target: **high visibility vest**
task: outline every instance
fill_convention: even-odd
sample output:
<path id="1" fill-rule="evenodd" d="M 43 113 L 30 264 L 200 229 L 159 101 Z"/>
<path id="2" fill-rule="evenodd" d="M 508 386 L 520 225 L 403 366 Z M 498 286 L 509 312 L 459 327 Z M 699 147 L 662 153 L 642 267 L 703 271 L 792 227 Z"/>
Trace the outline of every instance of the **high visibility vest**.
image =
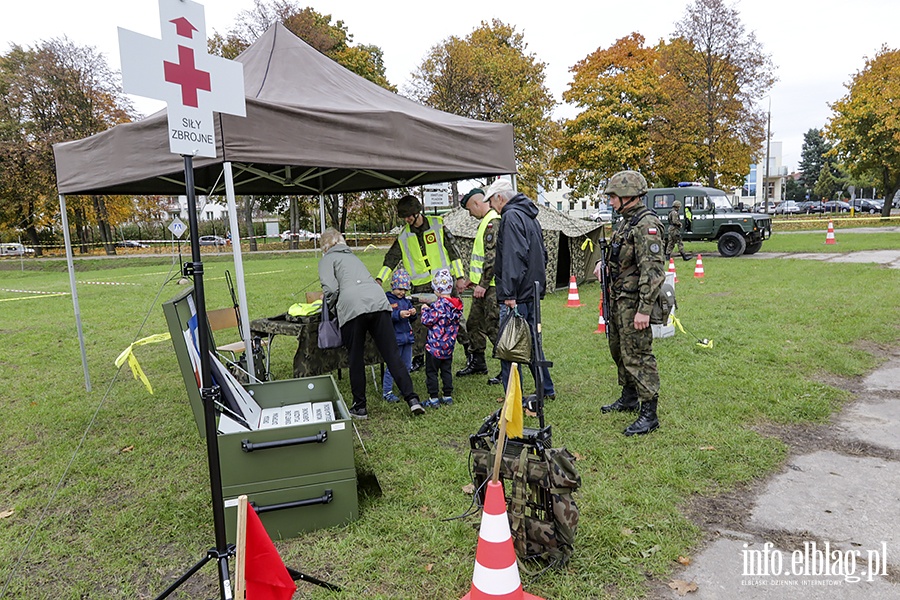
<path id="1" fill-rule="evenodd" d="M 428 227 L 423 234 L 423 240 L 425 244 L 425 251 L 424 256 L 416 233 L 412 232 L 407 224 L 396 239 L 401 247 L 403 265 L 409 274 L 413 285 L 422 285 L 430 282 L 434 273 L 442 268 L 450 270 L 455 279 L 462 276 L 461 263 L 459 259 L 450 262 L 444 242 L 444 226 L 442 218 L 434 216 L 425 217 Z M 389 276 L 389 269 L 383 266 L 382 271 L 385 277 Z"/>
<path id="2" fill-rule="evenodd" d="M 496 219 L 500 219 L 500 215 L 495 210 L 491 209 L 482 219 L 479 225 L 474 242 L 470 264 L 469 277 L 472 283 L 479 284 L 483 273 L 485 255 L 484 242 L 484 235 L 489 224 Z M 495 281 L 493 277 L 491 281 L 486 287 L 495 285 Z"/>

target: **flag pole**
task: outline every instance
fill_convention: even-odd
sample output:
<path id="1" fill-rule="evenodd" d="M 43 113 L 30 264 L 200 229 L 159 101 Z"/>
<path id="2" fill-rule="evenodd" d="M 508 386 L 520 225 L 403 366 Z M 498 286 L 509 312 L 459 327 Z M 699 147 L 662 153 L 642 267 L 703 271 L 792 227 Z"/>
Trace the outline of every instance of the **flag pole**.
<path id="1" fill-rule="evenodd" d="M 237 518 L 236 542 L 235 589 L 235 600 L 245 600 L 246 562 L 246 544 L 248 500 L 247 495 L 242 495 L 238 497 Z"/>
<path id="2" fill-rule="evenodd" d="M 496 452 L 494 460 L 492 475 L 492 482 L 497 483 L 499 479 L 499 474 L 505 445 L 507 429 L 507 405 L 510 401 L 510 396 L 513 392 L 513 387 L 512 377 L 518 375 L 518 363 L 512 362 L 510 368 L 510 378 L 507 387 L 506 395 L 503 407 L 500 412 L 499 430 L 498 437 L 495 448 Z"/>

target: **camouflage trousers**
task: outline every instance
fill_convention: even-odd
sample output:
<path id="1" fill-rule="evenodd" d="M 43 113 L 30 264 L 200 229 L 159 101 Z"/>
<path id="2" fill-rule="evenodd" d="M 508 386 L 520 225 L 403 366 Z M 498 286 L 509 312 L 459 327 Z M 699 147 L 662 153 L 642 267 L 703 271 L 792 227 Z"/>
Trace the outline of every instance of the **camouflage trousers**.
<path id="1" fill-rule="evenodd" d="M 417 318 L 411 321 L 412 328 L 415 340 L 412 355 L 413 357 L 424 356 L 425 352 L 425 346 L 427 339 L 427 328 L 421 322 L 419 316 L 421 312 L 420 306 L 416 306 L 417 312 Z M 469 343 L 469 336 L 467 331 L 465 318 L 461 317 L 458 330 L 457 341 L 468 353 Z M 410 294 L 433 294 L 434 292 L 430 282 L 422 285 L 413 285 Z M 451 297 L 459 297 L 455 284 L 451 293 Z"/>
<path id="2" fill-rule="evenodd" d="M 657 396 L 660 386 L 660 382 L 656 359 L 652 351 L 652 327 L 639 331 L 634 328 L 634 317 L 637 311 L 638 299 L 620 295 L 612 298 L 610 305 L 610 314 L 607 325 L 610 351 L 618 371 L 618 385 L 622 387 L 633 386 L 637 391 L 640 401 L 648 401 Z"/>
<path id="3" fill-rule="evenodd" d="M 666 257 L 671 256 L 677 244 L 679 251 L 680 255 L 685 253 L 684 247 L 682 239 L 682 234 L 680 230 L 676 230 L 670 229 L 667 236 L 665 251 Z"/>
<path id="4" fill-rule="evenodd" d="M 470 352 L 482 354 L 486 352 L 487 343 L 489 339 L 493 347 L 497 340 L 499 327 L 499 304 L 497 303 L 495 286 L 489 286 L 486 291 L 484 297 L 480 298 L 473 297 L 466 324 L 468 334 L 470 342 L 469 347 Z"/>

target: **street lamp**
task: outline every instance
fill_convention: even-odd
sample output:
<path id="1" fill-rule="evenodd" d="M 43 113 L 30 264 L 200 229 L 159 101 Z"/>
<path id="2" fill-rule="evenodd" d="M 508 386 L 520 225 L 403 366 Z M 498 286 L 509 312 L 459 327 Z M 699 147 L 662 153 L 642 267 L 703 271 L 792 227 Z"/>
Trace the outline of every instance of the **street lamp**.
<path id="1" fill-rule="evenodd" d="M 768 98 L 767 122 L 766 145 L 766 157 L 763 186 L 764 194 L 764 212 L 768 213 L 769 196 L 768 191 L 769 166 L 770 156 L 771 119 L 771 95 Z"/>

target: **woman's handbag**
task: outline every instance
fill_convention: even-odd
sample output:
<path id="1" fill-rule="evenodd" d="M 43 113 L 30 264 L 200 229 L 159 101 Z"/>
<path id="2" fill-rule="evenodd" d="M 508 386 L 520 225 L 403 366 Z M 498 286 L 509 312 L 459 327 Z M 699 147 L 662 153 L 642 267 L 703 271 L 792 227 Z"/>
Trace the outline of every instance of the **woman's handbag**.
<path id="1" fill-rule="evenodd" d="M 330 349 L 337 348 L 342 346 L 342 338 L 337 318 L 337 316 L 331 317 L 330 311 L 327 304 L 323 303 L 321 317 L 322 319 L 318 327 L 318 347 L 321 349 Z"/>
<path id="2" fill-rule="evenodd" d="M 497 342 L 494 346 L 493 357 L 498 359 L 521 364 L 527 364 L 531 362 L 532 352 L 532 340 L 530 327 L 525 318 L 518 313 L 517 308 L 507 312 L 506 316 L 501 322 Z"/>

